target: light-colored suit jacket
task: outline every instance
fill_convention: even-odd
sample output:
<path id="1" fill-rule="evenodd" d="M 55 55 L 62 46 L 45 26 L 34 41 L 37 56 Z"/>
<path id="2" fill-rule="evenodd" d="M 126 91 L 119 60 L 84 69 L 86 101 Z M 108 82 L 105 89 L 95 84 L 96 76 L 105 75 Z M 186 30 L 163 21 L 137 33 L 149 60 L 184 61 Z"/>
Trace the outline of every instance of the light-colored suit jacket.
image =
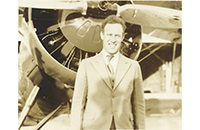
<path id="1" fill-rule="evenodd" d="M 91 130 L 95 129 L 104 130 L 109 130 L 113 116 L 115 123 L 116 129 L 124 130 L 143 129 L 145 128 L 145 105 L 141 71 L 139 64 L 135 61 L 127 58 L 120 54 L 118 63 L 117 68 L 115 74 L 115 79 L 114 86 L 112 86 L 109 74 L 106 67 L 105 62 L 101 53 L 100 54 L 82 61 L 78 70 L 75 85 L 74 96 L 73 96 L 71 116 L 71 130 Z"/>

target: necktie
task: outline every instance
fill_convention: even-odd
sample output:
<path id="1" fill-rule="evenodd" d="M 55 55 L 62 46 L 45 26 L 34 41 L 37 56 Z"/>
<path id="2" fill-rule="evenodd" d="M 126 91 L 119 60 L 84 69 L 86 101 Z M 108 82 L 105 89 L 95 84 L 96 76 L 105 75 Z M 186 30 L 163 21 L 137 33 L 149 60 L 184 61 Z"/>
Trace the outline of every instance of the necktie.
<path id="1" fill-rule="evenodd" d="M 108 59 L 107 57 L 108 60 L 107 65 L 107 67 L 111 75 L 114 75 L 114 69 L 110 62 L 110 60 L 115 56 L 111 55 L 107 55 Z"/>
<path id="2" fill-rule="evenodd" d="M 107 67 L 110 73 L 111 82 L 112 88 L 114 84 L 114 69 L 110 62 L 110 60 L 115 56 L 111 55 L 107 55 L 108 59 L 107 57 L 108 60 L 107 65 Z"/>

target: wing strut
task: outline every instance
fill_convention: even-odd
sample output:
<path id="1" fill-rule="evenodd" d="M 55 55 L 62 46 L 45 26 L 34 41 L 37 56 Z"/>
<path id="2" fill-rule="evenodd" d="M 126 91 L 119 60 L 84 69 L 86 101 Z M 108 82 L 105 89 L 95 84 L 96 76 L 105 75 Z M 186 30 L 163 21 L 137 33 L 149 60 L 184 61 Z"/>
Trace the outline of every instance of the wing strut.
<path id="1" fill-rule="evenodd" d="M 35 128 L 32 129 L 34 130 L 38 130 L 52 117 L 59 109 L 60 111 L 60 109 L 64 104 L 64 102 L 62 102 L 57 108 L 46 116 L 43 120 L 39 122 Z"/>
<path id="2" fill-rule="evenodd" d="M 166 43 L 162 45 L 154 49 L 155 50 L 150 51 L 150 53 L 138 61 L 141 62 L 142 61 L 152 54 L 158 50 L 162 47 L 166 45 L 167 44 L 169 43 Z"/>
<path id="3" fill-rule="evenodd" d="M 32 105 L 38 93 L 40 88 L 36 85 L 35 85 L 28 98 L 23 109 L 18 121 L 18 130 L 20 130 L 21 127 L 28 113 L 29 112 Z"/>

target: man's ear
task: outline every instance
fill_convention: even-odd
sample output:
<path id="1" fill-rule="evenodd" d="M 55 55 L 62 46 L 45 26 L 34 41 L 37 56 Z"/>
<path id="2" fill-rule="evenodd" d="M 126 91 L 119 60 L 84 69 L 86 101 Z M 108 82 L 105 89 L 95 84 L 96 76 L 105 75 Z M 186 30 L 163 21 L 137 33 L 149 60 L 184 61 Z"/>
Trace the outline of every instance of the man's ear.
<path id="1" fill-rule="evenodd" d="M 122 39 L 124 39 L 124 38 L 127 33 L 123 33 L 122 35 Z"/>
<path id="2" fill-rule="evenodd" d="M 101 30 L 100 35 L 100 36 L 103 41 L 103 32 Z"/>

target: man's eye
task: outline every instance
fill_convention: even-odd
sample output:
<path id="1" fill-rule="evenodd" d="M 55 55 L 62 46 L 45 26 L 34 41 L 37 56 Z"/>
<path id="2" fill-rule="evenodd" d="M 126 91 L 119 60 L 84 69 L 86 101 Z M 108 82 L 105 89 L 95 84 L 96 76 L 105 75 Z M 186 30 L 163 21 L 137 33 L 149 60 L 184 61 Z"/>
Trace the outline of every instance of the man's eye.
<path id="1" fill-rule="evenodd" d="M 107 36 L 112 36 L 112 34 L 107 34 Z"/>
<path id="2" fill-rule="evenodd" d="M 116 35 L 117 38 L 120 38 L 122 36 L 120 35 Z"/>

